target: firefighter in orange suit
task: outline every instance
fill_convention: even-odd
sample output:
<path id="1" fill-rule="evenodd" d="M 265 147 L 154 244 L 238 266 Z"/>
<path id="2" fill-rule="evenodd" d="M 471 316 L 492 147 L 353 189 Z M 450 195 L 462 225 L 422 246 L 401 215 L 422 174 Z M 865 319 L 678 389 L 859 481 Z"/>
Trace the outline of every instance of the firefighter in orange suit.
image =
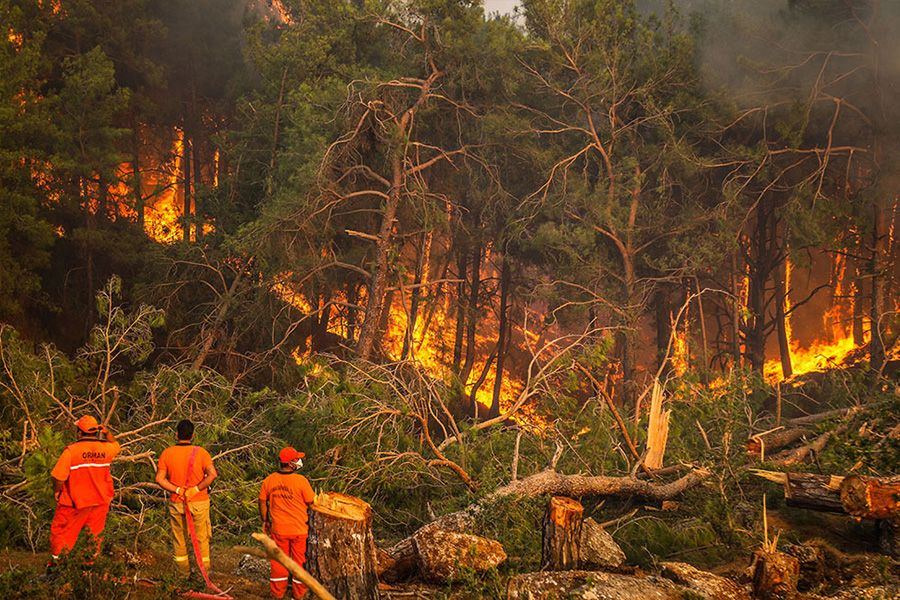
<path id="1" fill-rule="evenodd" d="M 265 479 L 260 490 L 259 499 L 259 508 L 264 530 L 288 556 L 301 566 L 305 564 L 308 529 L 307 507 L 315 501 L 315 494 L 307 479 L 296 472 L 302 465 L 302 458 L 306 455 L 290 447 L 284 447 L 279 454 L 280 468 Z M 278 561 L 271 561 L 270 590 L 273 598 L 283 598 L 288 588 L 290 576 L 287 570 Z M 300 582 L 295 580 L 292 584 L 293 598 L 298 599 L 304 596 L 307 588 Z"/>
<path id="2" fill-rule="evenodd" d="M 82 529 L 86 527 L 96 539 L 98 551 L 114 489 L 110 470 L 111 462 L 120 451 L 120 446 L 110 431 L 99 423 L 93 416 L 85 415 L 76 422 L 78 440 L 65 448 L 51 472 L 57 504 L 50 531 L 52 563 L 64 552 L 73 548 Z"/>
<path id="3" fill-rule="evenodd" d="M 204 448 L 192 444 L 194 425 L 190 420 L 182 420 L 176 425 L 177 443 L 163 451 L 157 465 L 156 481 L 162 488 L 170 493 L 169 514 L 173 538 L 174 560 L 181 575 L 187 578 L 190 574 L 189 547 L 191 543 L 186 511 L 190 511 L 204 569 L 208 570 L 210 566 L 210 553 L 209 548 L 211 533 L 209 487 L 218 476 L 211 457 Z"/>

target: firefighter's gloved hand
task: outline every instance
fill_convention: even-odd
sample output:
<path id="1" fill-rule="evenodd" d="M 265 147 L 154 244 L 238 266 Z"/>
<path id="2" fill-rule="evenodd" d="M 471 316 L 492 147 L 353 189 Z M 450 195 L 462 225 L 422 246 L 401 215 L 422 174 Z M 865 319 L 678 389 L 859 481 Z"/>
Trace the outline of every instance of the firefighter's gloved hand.
<path id="1" fill-rule="evenodd" d="M 184 497 L 189 501 L 198 494 L 199 494 L 200 490 L 196 485 L 187 489 L 184 493 Z"/>

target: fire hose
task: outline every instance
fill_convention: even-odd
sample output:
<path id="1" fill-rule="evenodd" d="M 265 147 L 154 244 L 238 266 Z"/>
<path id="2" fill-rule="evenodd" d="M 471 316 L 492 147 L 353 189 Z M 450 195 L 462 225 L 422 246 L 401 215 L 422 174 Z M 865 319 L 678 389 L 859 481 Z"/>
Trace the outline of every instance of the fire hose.
<path id="1" fill-rule="evenodd" d="M 185 518 L 189 535 L 198 567 L 208 589 L 216 593 L 216 596 L 204 595 L 192 595 L 195 594 L 202 594 L 197 592 L 187 592 L 183 594 L 190 597 L 205 598 L 211 597 L 226 600 L 233 600 L 232 596 L 228 595 L 212 582 L 206 570 L 196 533 L 196 529 L 187 497 L 182 495 Z M 190 475 L 194 462 L 195 457 L 199 448 L 195 446 L 190 454 L 187 465 L 187 474 Z"/>

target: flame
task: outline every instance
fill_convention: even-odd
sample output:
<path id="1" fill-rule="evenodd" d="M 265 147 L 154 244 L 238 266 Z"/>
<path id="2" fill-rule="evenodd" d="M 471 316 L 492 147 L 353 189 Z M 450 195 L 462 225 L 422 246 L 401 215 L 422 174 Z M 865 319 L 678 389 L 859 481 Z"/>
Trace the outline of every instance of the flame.
<path id="1" fill-rule="evenodd" d="M 679 328 L 677 324 L 673 321 L 671 322 L 673 341 L 672 351 L 670 361 L 673 370 L 678 377 L 683 376 L 689 369 L 690 363 L 690 359 L 688 343 L 688 320 L 684 318 L 684 328 Z"/>

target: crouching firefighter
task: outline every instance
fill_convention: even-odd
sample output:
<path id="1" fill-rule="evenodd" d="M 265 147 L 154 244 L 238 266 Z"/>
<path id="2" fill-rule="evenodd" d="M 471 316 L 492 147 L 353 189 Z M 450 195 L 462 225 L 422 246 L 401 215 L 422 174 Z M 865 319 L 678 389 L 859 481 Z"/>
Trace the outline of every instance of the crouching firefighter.
<path id="1" fill-rule="evenodd" d="M 181 420 L 176 427 L 177 443 L 163 451 L 158 461 L 156 477 L 157 484 L 170 493 L 169 511 L 173 542 L 174 561 L 182 577 L 190 577 L 189 546 L 195 539 L 199 572 L 205 576 L 210 566 L 210 541 L 211 537 L 210 504 L 208 488 L 218 476 L 211 457 L 204 448 L 192 444 L 194 425 L 190 420 Z"/>
<path id="2" fill-rule="evenodd" d="M 114 493 L 114 487 L 110 470 L 111 462 L 120 451 L 120 446 L 111 432 L 92 416 L 86 414 L 76 422 L 78 440 L 65 448 L 51 472 L 57 504 L 50 531 L 51 559 L 50 566 L 54 565 L 60 554 L 73 548 L 82 529 L 86 527 L 94 537 L 99 551 L 101 537 Z"/>
<path id="3" fill-rule="evenodd" d="M 315 494 L 307 479 L 296 472 L 302 465 L 302 458 L 306 455 L 290 447 L 284 447 L 279 454 L 280 468 L 265 479 L 261 487 L 259 497 L 259 508 L 264 530 L 286 554 L 300 566 L 305 565 L 308 530 L 308 520 L 307 507 L 315 501 Z M 289 586 L 290 575 L 286 568 L 277 561 L 271 560 L 270 589 L 273 598 L 283 598 Z M 303 597 L 307 588 L 298 580 L 291 581 L 293 598 L 298 599 Z"/>

